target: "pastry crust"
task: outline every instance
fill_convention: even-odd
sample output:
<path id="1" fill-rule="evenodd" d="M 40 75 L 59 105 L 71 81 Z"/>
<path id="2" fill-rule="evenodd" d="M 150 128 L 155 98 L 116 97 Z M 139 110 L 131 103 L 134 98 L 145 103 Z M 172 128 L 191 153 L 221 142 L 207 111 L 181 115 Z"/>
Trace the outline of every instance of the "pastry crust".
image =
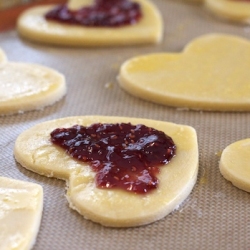
<path id="1" fill-rule="evenodd" d="M 118 80 L 121 87 L 131 94 L 146 100 L 170 106 L 199 110 L 224 111 L 245 111 L 250 110 L 250 73 L 249 69 L 250 61 L 250 42 L 246 39 L 234 36 L 221 34 L 208 34 L 193 40 L 187 45 L 182 53 L 167 53 L 151 54 L 140 56 L 130 59 L 123 63 L 120 69 Z"/>
<path id="2" fill-rule="evenodd" d="M 205 0 L 204 4 L 207 9 L 217 16 L 224 19 L 232 21 L 244 23 L 249 24 L 250 22 L 250 4 L 249 2 L 233 0 Z"/>
<path id="3" fill-rule="evenodd" d="M 156 6 L 148 0 L 134 0 L 142 6 L 143 17 L 141 19 L 137 24 L 114 28 L 109 28 L 103 27 L 99 28 L 95 27 L 87 27 L 76 25 L 71 25 L 63 24 L 51 21 L 47 21 L 44 17 L 45 13 L 54 7 L 53 5 L 36 7 L 30 9 L 26 11 L 19 17 L 17 26 L 20 35 L 28 39 L 38 42 L 50 44 L 72 46 L 88 46 L 92 47 L 97 46 L 121 46 L 141 44 L 159 43 L 162 39 L 163 27 L 162 17 Z M 83 6 L 93 3 L 93 1 L 85 0 L 71 1 L 69 3 L 70 8 L 76 9 Z"/>
<path id="4" fill-rule="evenodd" d="M 119 117 L 91 116 L 81 117 L 68 117 L 39 124 L 21 134 L 17 139 L 15 145 L 14 154 L 17 161 L 24 167 L 40 174 L 66 180 L 68 184 L 67 198 L 71 208 L 75 209 L 86 218 L 106 226 L 115 227 L 127 227 L 138 226 L 151 223 L 164 217 L 176 208 L 187 198 L 194 186 L 196 181 L 198 169 L 198 149 L 196 133 L 192 127 L 154 120 Z M 50 142 L 50 132 L 56 128 L 65 127 L 70 127 L 76 124 L 87 126 L 98 122 L 103 123 L 111 123 L 130 122 L 133 124 L 142 124 L 163 131 L 173 139 L 177 147 L 176 155 L 168 165 L 160 167 L 160 173 L 158 177 L 160 185 L 157 189 L 144 195 L 140 195 L 117 189 L 104 189 L 96 188 L 94 181 L 95 172 L 93 172 L 88 164 L 74 160 L 63 150 Z"/>
<path id="5" fill-rule="evenodd" d="M 0 248 L 5 250 L 9 249 L 28 250 L 34 246 L 36 239 L 37 234 L 39 230 L 42 215 L 43 207 L 43 189 L 40 185 L 33 183 L 29 182 L 21 181 L 0 176 L 0 237 L 0 241 L 1 243 Z"/>
<path id="6" fill-rule="evenodd" d="M 220 171 L 224 178 L 231 182 L 233 185 L 239 188 L 248 192 L 250 192 L 250 167 L 249 163 L 250 159 L 250 140 L 249 138 L 247 139 L 241 140 L 233 143 L 228 146 L 223 150 L 220 161 L 219 165 Z"/>
<path id="7" fill-rule="evenodd" d="M 0 64 L 0 115 L 5 115 L 17 113 L 21 113 L 25 111 L 40 109 L 46 106 L 51 105 L 63 97 L 66 93 L 66 85 L 64 76 L 60 73 L 50 68 L 41 65 L 24 63 L 8 62 L 7 60 Z M 1 60 L 1 53 L 0 58 Z"/>

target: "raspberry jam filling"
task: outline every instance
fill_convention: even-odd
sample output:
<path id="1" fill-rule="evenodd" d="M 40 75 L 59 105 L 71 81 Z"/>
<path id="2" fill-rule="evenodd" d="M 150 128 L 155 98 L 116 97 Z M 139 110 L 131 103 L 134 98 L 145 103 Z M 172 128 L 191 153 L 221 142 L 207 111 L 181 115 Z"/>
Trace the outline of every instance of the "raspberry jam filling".
<path id="1" fill-rule="evenodd" d="M 173 156 L 175 156 L 176 147 L 172 139 L 162 132 L 144 125 L 131 125 L 130 123 L 108 124 L 97 123 L 87 127 L 78 125 L 68 128 L 58 128 L 51 132 L 51 141 L 55 144 L 65 149 L 69 155 L 81 161 L 89 163 L 92 169 L 96 172 L 95 180 L 97 188 L 118 188 L 136 193 L 146 193 L 157 188 L 159 182 L 155 175 L 159 173 L 159 167 L 170 162 Z"/>
<path id="2" fill-rule="evenodd" d="M 138 3 L 127 0 L 95 0 L 94 5 L 90 6 L 83 7 L 77 10 L 71 10 L 65 5 L 60 5 L 45 14 L 45 19 L 70 24 L 97 27 L 116 27 L 126 25 L 132 25 L 138 22 L 142 16 L 141 8 Z"/>

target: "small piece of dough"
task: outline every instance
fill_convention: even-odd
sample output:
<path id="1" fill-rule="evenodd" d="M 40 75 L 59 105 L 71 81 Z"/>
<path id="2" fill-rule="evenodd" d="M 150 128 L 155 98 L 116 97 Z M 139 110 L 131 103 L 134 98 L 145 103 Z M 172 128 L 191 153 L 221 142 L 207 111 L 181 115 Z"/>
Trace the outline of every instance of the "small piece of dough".
<path id="1" fill-rule="evenodd" d="M 219 165 L 221 174 L 225 177 L 224 178 L 231 182 L 235 186 L 239 188 L 248 192 L 250 192 L 250 163 L 249 165 L 250 159 L 250 140 L 249 138 L 247 139 L 241 140 L 231 144 L 224 149 L 222 153 Z"/>
<path id="2" fill-rule="evenodd" d="M 205 0 L 204 4 L 207 9 L 209 10 L 217 16 L 227 20 L 244 23 L 249 24 L 250 24 L 250 2 L 249 2 L 242 0 Z"/>
<path id="3" fill-rule="evenodd" d="M 7 58 L 3 50 L 0 48 L 0 64 L 5 63 L 7 60 Z"/>
<path id="4" fill-rule="evenodd" d="M 76 210 L 86 218 L 106 226 L 115 227 L 129 227 L 147 224 L 155 221 L 161 219 L 180 205 L 187 197 L 190 193 L 196 181 L 198 169 L 198 149 L 196 133 L 192 127 L 165 122 L 152 120 L 120 117 L 87 116 L 85 117 L 68 117 L 39 124 L 22 133 L 17 139 L 15 145 L 14 154 L 16 159 L 23 167 L 43 175 L 50 177 L 54 177 L 66 180 L 68 184 L 67 198 L 70 204 L 70 207 Z M 140 195 L 117 189 L 104 189 L 96 188 L 94 181 L 95 172 L 93 172 L 88 164 L 73 159 L 62 149 L 54 145 L 50 141 L 50 134 L 54 129 L 62 127 L 70 127 L 76 124 L 87 126 L 98 122 L 103 123 L 123 123 L 142 124 L 162 131 L 172 138 L 177 147 L 176 155 L 168 165 L 160 167 L 160 173 L 157 177 L 160 183 L 157 189 L 144 195 Z"/>
<path id="5" fill-rule="evenodd" d="M 40 109 L 46 106 L 51 105 L 63 97 L 66 93 L 66 85 L 64 76 L 60 73 L 50 68 L 41 65 L 24 63 L 8 62 L 5 58 L 4 53 L 2 57 L 0 52 L 0 61 L 3 57 L 3 63 L 0 63 L 0 115 L 5 115 L 9 114 L 20 113 L 31 110 Z"/>
<path id="6" fill-rule="evenodd" d="M 29 250 L 34 246 L 39 229 L 42 215 L 43 207 L 43 190 L 42 186 L 34 183 L 21 181 L 4 177 L 0 177 L 0 250 Z"/>
<path id="7" fill-rule="evenodd" d="M 198 3 L 201 3 L 205 0 L 184 0 L 184 2 Z"/>
<path id="8" fill-rule="evenodd" d="M 147 0 L 132 0 L 141 4 L 143 16 L 137 24 L 120 27 L 111 28 L 101 27 L 87 27 L 76 25 L 69 25 L 51 21 L 47 21 L 43 15 L 55 6 L 42 6 L 31 8 L 24 12 L 18 19 L 18 30 L 21 36 L 34 41 L 51 44 L 71 46 L 95 46 L 132 45 L 141 44 L 158 43 L 162 40 L 163 26 L 163 22 L 160 13 L 154 4 Z M 93 1 L 85 0 L 69 1 L 70 8 L 75 9 L 93 4 Z"/>
<path id="9" fill-rule="evenodd" d="M 246 39 L 230 35 L 216 34 L 210 34 L 198 38 L 192 41 L 187 45 L 182 53 L 167 53 L 151 54 L 137 57 L 127 60 L 121 67 L 118 79 L 121 87 L 131 94 L 144 99 L 154 102 L 171 106 L 199 110 L 230 111 L 250 111 L 250 72 L 249 68 L 250 62 L 250 42 Z"/>

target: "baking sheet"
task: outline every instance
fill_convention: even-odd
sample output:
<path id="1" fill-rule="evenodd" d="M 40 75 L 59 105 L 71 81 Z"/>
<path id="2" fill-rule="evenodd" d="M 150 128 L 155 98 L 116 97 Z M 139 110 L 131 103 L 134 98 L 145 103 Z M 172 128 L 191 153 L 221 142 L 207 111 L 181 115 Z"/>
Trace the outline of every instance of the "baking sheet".
<path id="1" fill-rule="evenodd" d="M 151 103 L 129 95 L 118 86 L 116 78 L 120 66 L 126 59 L 143 54 L 157 52 L 180 52 L 189 41 L 198 36 L 208 33 L 215 32 L 239 35 L 250 39 L 250 27 L 232 23 L 225 22 L 214 17 L 201 6 L 176 0 L 154 0 L 155 4 L 159 7 L 163 16 L 165 25 L 163 42 L 158 45 L 153 45 L 130 47 L 96 48 L 65 48 L 32 43 L 19 37 L 15 30 L 0 34 L 0 45 L 11 61 L 31 62 L 45 65 L 53 68 L 63 73 L 66 77 L 68 88 L 67 96 L 54 105 L 40 110 L 12 116 L 0 117 L 0 175 L 38 183 L 44 187 L 44 210 L 40 229 L 34 250 L 93 249 L 111 250 L 148 249 L 250 249 L 250 219 L 249 194 L 234 187 L 221 176 L 218 168 L 219 154 L 228 144 L 250 136 L 250 116 L 249 112 L 237 113 L 187 111 Z M 188 199 L 175 211 L 160 221 L 142 227 L 122 229 L 107 228 L 86 220 L 76 212 L 70 209 L 65 197 L 65 182 L 57 179 L 50 179 L 28 171 L 15 162 L 13 155 L 13 149 L 15 140 L 20 133 L 38 123 L 52 119 L 77 115 L 111 115 L 147 118 L 173 122 L 192 126 L 197 130 L 200 158 L 198 181 Z"/>

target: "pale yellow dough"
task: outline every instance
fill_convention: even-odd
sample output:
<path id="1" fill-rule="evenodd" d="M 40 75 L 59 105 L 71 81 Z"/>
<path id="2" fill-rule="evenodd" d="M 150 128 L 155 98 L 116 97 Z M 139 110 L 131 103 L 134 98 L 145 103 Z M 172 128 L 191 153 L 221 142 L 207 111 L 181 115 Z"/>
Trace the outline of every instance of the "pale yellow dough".
<path id="1" fill-rule="evenodd" d="M 0 48 L 0 64 L 5 63 L 7 60 L 7 58 L 3 50 Z"/>
<path id="2" fill-rule="evenodd" d="M 249 68 L 250 62 L 250 43 L 248 40 L 235 36 L 219 34 L 210 34 L 198 38 L 192 41 L 187 45 L 182 53 L 167 53 L 151 54 L 140 56 L 130 59 L 122 64 L 118 78 L 121 87 L 131 94 L 138 97 L 154 102 L 171 106 L 199 110 L 230 111 L 250 111 L 250 72 Z"/>
<path id="3" fill-rule="evenodd" d="M 234 185 L 239 188 L 248 192 L 250 192 L 250 163 L 249 165 L 250 159 L 250 140 L 249 138 L 247 139 L 241 140 L 231 144 L 224 149 L 222 153 L 219 165 L 221 174 L 229 181 Z"/>
<path id="4" fill-rule="evenodd" d="M 3 53 L 3 62 L 0 61 L 0 111 L 0 115 L 5 115 L 9 114 L 20 113 L 31 110 L 40 109 L 46 106 L 51 105 L 63 97 L 66 93 L 66 85 L 64 76 L 60 73 L 50 68 L 41 65 L 24 63 L 8 62 L 5 58 Z M 1 61 L 1 50 L 0 52 L 0 59 Z"/>
<path id="5" fill-rule="evenodd" d="M 42 186 L 34 183 L 21 181 L 4 177 L 0 177 L 0 250 L 29 250 L 34 246 L 39 229 L 42 215 L 43 207 L 43 190 Z"/>
<path id="6" fill-rule="evenodd" d="M 201 3 L 205 0 L 184 0 L 184 2 L 198 3 Z"/>
<path id="7" fill-rule="evenodd" d="M 198 149 L 196 133 L 192 127 L 165 122 L 152 120 L 120 117 L 90 116 L 82 117 L 68 117 L 39 124 L 22 133 L 17 139 L 15 145 L 14 154 L 16 159 L 23 167 L 43 175 L 50 177 L 54 177 L 66 180 L 68 184 L 67 198 L 71 208 L 75 209 L 86 218 L 106 226 L 115 227 L 129 227 L 143 225 L 153 222 L 162 218 L 175 209 L 185 200 L 190 193 L 196 181 L 198 169 Z M 172 138 L 177 146 L 177 150 L 176 155 L 169 164 L 160 168 L 160 173 L 158 177 L 160 183 L 157 190 L 144 195 L 139 195 L 116 189 L 102 189 L 96 188 L 94 181 L 95 174 L 86 163 L 79 162 L 73 159 L 62 149 L 53 145 L 50 141 L 50 132 L 56 128 L 63 127 L 69 127 L 76 124 L 87 126 L 97 122 L 106 123 L 111 123 L 130 122 L 133 124 L 142 124 L 163 131 Z"/>
<path id="8" fill-rule="evenodd" d="M 222 18 L 225 19 L 238 22 L 250 24 L 250 2 L 246 2 L 238 0 L 210 0 L 205 0 L 204 3 L 205 7 L 217 16 Z"/>
<path id="9" fill-rule="evenodd" d="M 97 46 L 130 45 L 143 44 L 158 43 L 162 40 L 163 26 L 162 18 L 156 6 L 148 0 L 134 0 L 142 5 L 143 17 L 137 24 L 125 26 L 117 28 L 91 27 L 87 27 L 76 25 L 69 25 L 51 21 L 47 21 L 43 15 L 55 6 L 40 6 L 29 9 L 20 16 L 18 22 L 18 30 L 21 36 L 37 42 L 60 45 L 79 46 Z M 85 6 L 91 5 L 94 1 L 85 0 L 69 1 L 70 8 L 75 9 Z"/>

